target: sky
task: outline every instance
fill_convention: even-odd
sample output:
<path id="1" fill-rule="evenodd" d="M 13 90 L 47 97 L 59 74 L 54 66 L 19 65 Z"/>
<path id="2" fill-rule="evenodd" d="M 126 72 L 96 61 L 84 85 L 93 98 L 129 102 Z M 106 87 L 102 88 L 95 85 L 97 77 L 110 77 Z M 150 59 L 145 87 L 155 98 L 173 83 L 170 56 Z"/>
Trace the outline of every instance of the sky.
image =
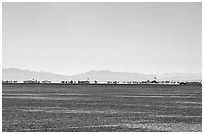
<path id="1" fill-rule="evenodd" d="M 158 74 L 176 72 L 202 72 L 202 4 L 200 3 L 137 3 L 138 2 L 130 3 L 121 2 L 117 3 L 79 3 L 81 2 L 73 3 L 43 3 L 3 3 L 2 10 L 2 68 L 12 68 L 27 69 L 35 71 L 42 71 L 60 74 L 69 75 L 81 73 L 93 70 L 108 70 L 118 72 L 132 72 L 150 74 Z"/>

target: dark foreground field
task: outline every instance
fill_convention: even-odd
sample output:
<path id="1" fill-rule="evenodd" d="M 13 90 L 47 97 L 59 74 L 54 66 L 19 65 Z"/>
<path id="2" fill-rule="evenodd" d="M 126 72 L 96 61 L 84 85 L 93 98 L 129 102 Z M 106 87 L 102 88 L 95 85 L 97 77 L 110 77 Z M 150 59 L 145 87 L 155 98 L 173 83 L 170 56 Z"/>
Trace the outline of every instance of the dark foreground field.
<path id="1" fill-rule="evenodd" d="M 25 84 L 3 84 L 2 99 L 2 131 L 53 131 L 57 132 L 66 131 L 101 131 L 105 132 L 110 131 L 120 131 L 118 132 L 126 131 L 130 132 L 135 131 L 172 131 L 176 132 L 183 131 L 201 131 L 202 127 L 202 86 L 193 86 L 147 85 L 59 85 Z"/>

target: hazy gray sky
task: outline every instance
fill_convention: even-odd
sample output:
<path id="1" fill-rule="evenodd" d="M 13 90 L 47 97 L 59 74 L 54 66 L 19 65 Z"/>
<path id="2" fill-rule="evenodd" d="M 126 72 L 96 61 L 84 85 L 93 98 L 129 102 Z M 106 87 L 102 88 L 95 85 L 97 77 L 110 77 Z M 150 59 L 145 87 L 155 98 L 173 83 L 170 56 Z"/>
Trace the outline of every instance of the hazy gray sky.
<path id="1" fill-rule="evenodd" d="M 23 69 L 28 69 L 36 71 L 44 71 L 62 74 L 74 74 L 88 71 L 93 69 L 98 70 L 106 70 L 126 72 L 151 73 L 186 72 L 202 72 L 202 14 L 202 7 L 201 3 L 3 3 L 3 27 L 2 64 L 3 68 L 13 67 Z"/>

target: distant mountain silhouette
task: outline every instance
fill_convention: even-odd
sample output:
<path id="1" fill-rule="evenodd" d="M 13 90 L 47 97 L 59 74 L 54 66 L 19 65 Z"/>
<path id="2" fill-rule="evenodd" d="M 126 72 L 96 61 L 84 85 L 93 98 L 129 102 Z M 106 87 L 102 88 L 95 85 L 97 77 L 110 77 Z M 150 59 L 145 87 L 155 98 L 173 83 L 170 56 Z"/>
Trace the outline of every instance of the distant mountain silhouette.
<path id="1" fill-rule="evenodd" d="M 111 80 L 124 81 L 139 80 L 143 80 L 152 79 L 153 77 L 152 75 L 148 75 L 136 73 L 122 72 L 114 72 L 106 70 L 94 71 L 96 70 L 91 70 L 91 71 L 84 73 L 75 75 L 73 76 L 81 79 L 88 78 L 91 80 L 95 80 L 104 81 Z"/>
<path id="2" fill-rule="evenodd" d="M 158 80 L 177 80 L 192 81 L 197 80 L 195 81 L 202 80 L 202 73 L 172 73 L 156 75 L 148 74 L 135 73 L 125 72 L 114 72 L 106 70 L 102 70 L 98 71 L 92 70 L 88 72 L 74 75 L 63 75 L 55 74 L 47 72 L 37 72 L 28 70 L 24 70 L 13 68 L 9 68 L 7 69 L 2 69 L 2 80 L 15 80 L 19 81 L 28 80 L 33 78 L 39 80 L 50 80 L 54 82 L 59 82 L 62 80 L 85 80 L 88 78 L 92 81 L 96 80 L 101 81 L 113 80 L 120 81 L 132 81 L 153 80 L 153 77 L 156 76 Z"/>
<path id="3" fill-rule="evenodd" d="M 18 81 L 29 80 L 33 78 L 39 80 L 48 80 L 57 81 L 55 82 L 66 79 L 69 77 L 65 75 L 51 74 L 53 73 L 41 72 L 37 72 L 28 70 L 24 70 L 13 68 L 9 68 L 7 69 L 3 69 L 2 72 L 2 79 L 5 80 L 16 80 Z"/>

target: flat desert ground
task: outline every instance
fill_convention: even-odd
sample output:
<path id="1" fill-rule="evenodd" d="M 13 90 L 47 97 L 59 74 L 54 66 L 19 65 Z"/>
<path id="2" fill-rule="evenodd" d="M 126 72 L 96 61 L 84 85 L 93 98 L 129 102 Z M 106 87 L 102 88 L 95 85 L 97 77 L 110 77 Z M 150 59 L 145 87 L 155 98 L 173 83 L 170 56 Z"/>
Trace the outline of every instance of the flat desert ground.
<path id="1" fill-rule="evenodd" d="M 146 131 L 151 132 L 170 131 L 177 132 L 194 131 L 192 132 L 202 131 L 202 86 L 191 86 L 186 85 L 182 86 L 178 85 L 85 85 L 39 84 L 2 84 L 2 131 L 5 132 L 7 131 L 12 132 L 19 131 L 17 132 L 35 131 L 40 132 L 44 131 L 55 132 L 103 132 L 142 132 Z"/>

